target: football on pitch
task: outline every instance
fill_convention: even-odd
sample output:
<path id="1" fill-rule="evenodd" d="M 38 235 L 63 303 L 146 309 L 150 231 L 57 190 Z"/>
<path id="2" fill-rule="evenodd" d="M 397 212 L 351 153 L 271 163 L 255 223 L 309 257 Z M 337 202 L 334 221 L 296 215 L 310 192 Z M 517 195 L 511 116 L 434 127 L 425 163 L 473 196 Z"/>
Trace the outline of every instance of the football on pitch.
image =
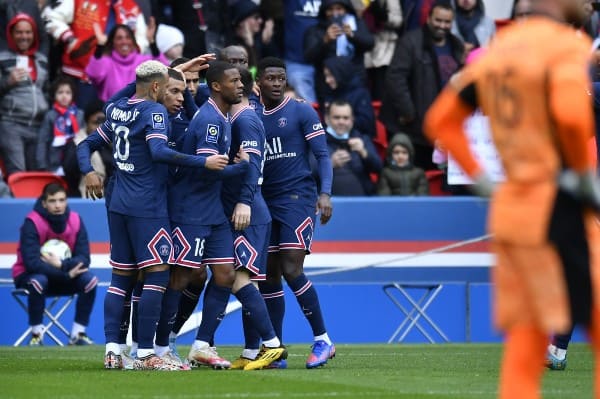
<path id="1" fill-rule="evenodd" d="M 71 257 L 71 251 L 67 243 L 61 240 L 57 239 L 50 239 L 44 243 L 40 249 L 40 254 L 49 254 L 57 256 L 61 260 Z"/>

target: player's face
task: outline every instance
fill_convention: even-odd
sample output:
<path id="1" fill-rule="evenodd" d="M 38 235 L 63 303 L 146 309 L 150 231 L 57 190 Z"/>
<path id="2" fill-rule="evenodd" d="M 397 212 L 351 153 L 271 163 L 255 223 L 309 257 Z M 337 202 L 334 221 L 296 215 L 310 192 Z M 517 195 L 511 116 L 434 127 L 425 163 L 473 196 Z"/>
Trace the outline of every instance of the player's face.
<path id="1" fill-rule="evenodd" d="M 55 100 L 60 106 L 64 107 L 68 107 L 72 102 L 73 94 L 71 88 L 68 84 L 61 84 L 57 89 L 55 95 Z"/>
<path id="2" fill-rule="evenodd" d="M 156 101 L 164 104 L 164 99 L 166 92 L 166 87 L 169 81 L 168 75 L 166 73 L 162 79 L 158 81 L 155 81 L 156 85 L 155 86 L 155 93 Z"/>
<path id="3" fill-rule="evenodd" d="M 243 85 L 241 81 L 241 76 L 237 68 L 233 68 L 225 71 L 222 79 L 220 83 L 221 91 L 221 95 L 224 100 L 228 104 L 237 104 L 241 102 L 243 97 Z"/>
<path id="4" fill-rule="evenodd" d="M 193 97 L 195 97 L 200 80 L 199 77 L 199 73 L 200 72 L 196 71 L 195 72 L 189 71 L 184 72 L 184 73 L 186 81 L 186 86 L 188 90 L 189 90 Z"/>
<path id="5" fill-rule="evenodd" d="M 339 105 L 331 105 L 329 111 L 327 118 L 327 124 L 337 133 L 341 135 L 345 134 L 351 131 L 353 124 L 353 119 L 352 110 L 349 105 L 337 106 Z"/>
<path id="6" fill-rule="evenodd" d="M 450 32 L 454 15 L 453 11 L 440 7 L 435 7 L 432 12 L 428 19 L 428 24 L 429 28 L 434 40 L 439 41 L 444 40 Z"/>
<path id="7" fill-rule="evenodd" d="M 231 46 L 226 49 L 224 56 L 224 61 L 236 66 L 241 66 L 248 69 L 248 55 L 246 51 L 243 47 L 237 46 Z"/>
<path id="8" fill-rule="evenodd" d="M 174 114 L 178 112 L 181 108 L 184 100 L 183 93 L 186 87 L 184 82 L 176 79 L 170 78 L 168 83 L 166 89 L 164 97 L 163 104 L 166 107 L 169 114 Z"/>
<path id="9" fill-rule="evenodd" d="M 261 92 L 261 96 L 264 96 L 267 100 L 276 102 L 283 100 L 287 79 L 285 68 L 277 67 L 267 67 L 259 78 L 258 82 Z"/>
<path id="10" fill-rule="evenodd" d="M 67 205 L 67 198 L 65 192 L 60 191 L 52 195 L 48 195 L 46 199 L 42 201 L 42 205 L 50 214 L 55 215 L 61 215 L 65 213 Z"/>
<path id="11" fill-rule="evenodd" d="M 338 85 L 336 80 L 334 76 L 331 72 L 327 67 L 324 67 L 324 78 L 327 85 L 333 90 L 337 89 Z"/>
<path id="12" fill-rule="evenodd" d="M 34 34 L 33 29 L 30 23 L 26 21 L 19 21 L 12 29 L 11 34 L 16 46 L 19 51 L 25 51 L 29 49 L 33 45 L 34 39 Z"/>

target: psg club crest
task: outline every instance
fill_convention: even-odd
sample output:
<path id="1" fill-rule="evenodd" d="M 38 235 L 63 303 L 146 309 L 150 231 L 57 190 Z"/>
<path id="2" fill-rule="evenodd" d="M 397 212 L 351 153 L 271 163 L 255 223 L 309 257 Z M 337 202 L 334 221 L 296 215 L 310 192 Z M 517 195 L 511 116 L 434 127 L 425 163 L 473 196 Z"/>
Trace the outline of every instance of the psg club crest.
<path id="1" fill-rule="evenodd" d="M 160 255 L 164 257 L 168 256 L 170 251 L 170 247 L 168 245 L 162 244 L 164 245 L 160 245 L 159 250 Z"/>
<path id="2" fill-rule="evenodd" d="M 207 126 L 206 139 L 207 143 L 216 143 L 218 142 L 219 132 L 219 125 L 209 124 Z"/>
<path id="3" fill-rule="evenodd" d="M 152 120 L 153 128 L 156 129 L 165 129 L 165 126 L 164 117 L 162 113 L 152 113 Z"/>
<path id="4" fill-rule="evenodd" d="M 288 121 L 287 122 L 287 118 L 283 117 L 282 117 L 277 120 L 278 127 L 282 128 L 286 126 Z"/>

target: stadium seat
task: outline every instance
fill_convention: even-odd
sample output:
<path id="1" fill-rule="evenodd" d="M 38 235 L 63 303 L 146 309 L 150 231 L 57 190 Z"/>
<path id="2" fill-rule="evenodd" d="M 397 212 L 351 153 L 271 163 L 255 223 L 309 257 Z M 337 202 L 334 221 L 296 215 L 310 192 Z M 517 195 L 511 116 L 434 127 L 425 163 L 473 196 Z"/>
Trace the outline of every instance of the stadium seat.
<path id="1" fill-rule="evenodd" d="M 445 177 L 444 171 L 436 170 L 427 170 L 425 174 L 429 184 L 429 196 L 447 196 L 451 194 L 443 190 L 443 185 Z"/>
<path id="2" fill-rule="evenodd" d="M 49 172 L 35 172 L 15 172 L 8 177 L 8 185 L 15 198 L 35 198 L 39 197 L 44 186 L 49 183 L 55 182 L 60 184 L 67 189 L 67 184 L 61 177 Z"/>
<path id="3" fill-rule="evenodd" d="M 64 346 L 64 344 L 50 328 L 55 327 L 58 331 L 66 336 L 66 342 L 68 342 L 70 335 L 69 331 L 60 323 L 60 318 L 73 302 L 75 298 L 75 295 L 67 295 L 65 296 L 56 296 L 52 298 L 48 306 L 44 307 L 44 314 L 49 319 L 48 323 L 44 325 L 44 334 L 48 335 L 57 345 Z M 26 302 L 29 292 L 27 289 L 14 289 L 11 294 L 23 310 L 28 314 L 28 307 Z M 22 344 L 31 333 L 31 327 L 28 327 L 14 343 L 13 346 L 18 346 Z M 54 314 L 55 307 L 57 309 Z"/>

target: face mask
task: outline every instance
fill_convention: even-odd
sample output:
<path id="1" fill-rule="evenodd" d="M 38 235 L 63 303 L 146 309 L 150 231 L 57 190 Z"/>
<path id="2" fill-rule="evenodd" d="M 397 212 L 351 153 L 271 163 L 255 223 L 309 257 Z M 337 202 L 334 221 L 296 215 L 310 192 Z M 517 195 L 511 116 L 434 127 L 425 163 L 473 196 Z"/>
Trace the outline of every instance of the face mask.
<path id="1" fill-rule="evenodd" d="M 335 132 L 331 126 L 327 126 L 326 130 L 328 134 L 329 134 L 333 137 L 339 140 L 348 140 L 349 138 L 349 132 L 343 133 L 340 134 L 340 133 Z"/>

